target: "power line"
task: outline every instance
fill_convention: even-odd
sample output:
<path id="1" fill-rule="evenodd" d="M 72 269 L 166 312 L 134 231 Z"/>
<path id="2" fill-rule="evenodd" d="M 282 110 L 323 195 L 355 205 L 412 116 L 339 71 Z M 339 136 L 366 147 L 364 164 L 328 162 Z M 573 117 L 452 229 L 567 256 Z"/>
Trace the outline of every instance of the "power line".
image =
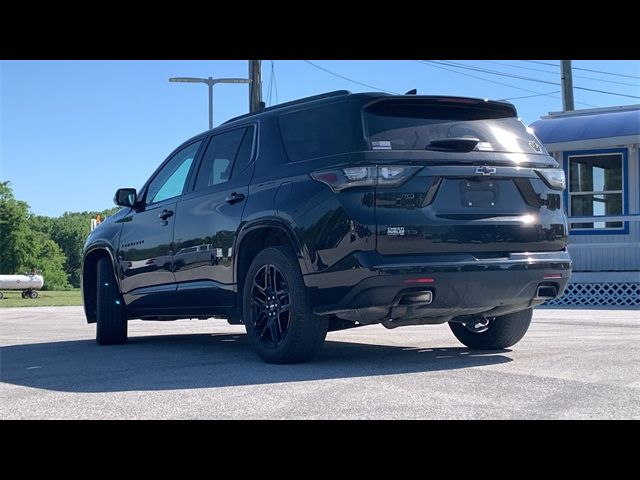
<path id="1" fill-rule="evenodd" d="M 523 80 L 540 83 L 555 85 L 559 85 L 559 83 L 547 80 L 540 79 L 528 77 L 520 75 L 513 74 L 477 67 L 466 65 L 457 62 L 447 61 L 429 61 L 434 63 L 443 64 L 456 68 L 458 68 L 476 71 L 493 75 L 501 76 Z"/>
<path id="2" fill-rule="evenodd" d="M 640 76 L 638 76 L 623 74 L 609 72 L 597 70 L 578 67 L 573 67 L 574 69 L 584 71 L 603 74 L 615 76 L 618 76 L 627 78 L 640 79 Z"/>
<path id="3" fill-rule="evenodd" d="M 415 60 L 416 62 L 424 64 L 432 67 L 437 68 L 455 73 L 473 78 L 479 79 L 488 82 L 527 92 L 536 94 L 542 96 L 548 96 L 555 99 L 560 99 L 560 97 L 551 94 L 540 92 L 517 86 L 500 82 L 471 74 L 466 73 L 455 70 L 430 63 L 429 61 Z M 586 106 L 597 107 L 597 106 L 590 104 L 582 102 L 575 102 Z"/>
<path id="4" fill-rule="evenodd" d="M 277 79 L 275 75 L 275 62 L 274 60 L 272 65 L 273 77 L 273 83 L 275 94 L 275 103 L 277 104 L 279 103 L 278 92 L 277 83 Z"/>
<path id="5" fill-rule="evenodd" d="M 267 98 L 267 106 L 271 106 L 272 91 L 273 87 L 274 75 L 274 60 L 270 60 L 271 65 L 270 78 L 269 80 Z"/>
<path id="6" fill-rule="evenodd" d="M 559 83 L 550 81 L 517 75 L 476 67 L 469 66 L 455 62 L 449 61 L 429 61 L 433 63 L 444 64 L 456 68 L 465 69 L 495 75 L 502 76 L 535 82 L 556 85 L 560 85 Z M 611 95 L 631 98 L 640 99 L 640 96 L 619 93 L 584 87 L 574 86 L 575 89 L 577 89 Z"/>
<path id="7" fill-rule="evenodd" d="M 618 96 L 627 97 L 629 98 L 640 99 L 640 96 L 623 94 L 619 93 L 612 92 L 589 88 L 577 86 L 574 85 L 574 89 L 576 89 L 594 92 L 611 95 Z"/>
<path id="8" fill-rule="evenodd" d="M 325 72 L 342 79 L 362 86 L 387 93 L 396 94 L 400 94 L 397 92 L 389 91 L 384 89 L 367 84 L 354 80 L 331 71 L 313 63 L 307 60 L 302 60 L 305 62 Z"/>
<path id="9" fill-rule="evenodd" d="M 598 73 L 607 75 L 623 77 L 627 78 L 640 79 L 640 76 L 630 75 L 610 72 L 592 69 L 583 68 L 574 66 L 573 69 L 576 70 L 585 71 L 594 73 Z M 527 62 L 539 64 L 548 65 L 558 68 L 560 66 L 555 64 L 545 62 L 530 60 L 523 60 Z"/>
<path id="10" fill-rule="evenodd" d="M 512 85 L 488 79 L 474 75 L 443 67 L 439 65 L 435 65 L 426 61 L 419 60 L 415 60 L 416 62 L 424 64 L 432 67 L 437 68 L 455 73 L 473 78 L 479 79 L 488 82 L 520 90 L 539 95 L 547 95 L 553 98 L 560 99 L 552 95 Z"/>
<path id="11" fill-rule="evenodd" d="M 542 72 L 543 73 L 557 76 L 559 72 L 554 72 L 547 70 L 536 68 L 527 67 L 519 65 L 515 65 L 497 61 L 483 60 L 483 62 L 495 64 L 504 66 L 532 71 Z M 575 78 L 579 78 L 584 79 L 605 83 L 609 83 L 628 86 L 635 87 L 637 88 L 640 85 L 637 83 L 632 83 L 622 82 L 597 78 L 583 75 L 574 75 Z"/>
<path id="12" fill-rule="evenodd" d="M 499 101 L 508 101 L 513 100 L 530 98 L 555 94 L 557 94 L 561 92 L 559 91 L 555 91 L 551 92 L 544 93 L 529 95 L 525 96 L 513 97 L 502 99 Z"/>
<path id="13" fill-rule="evenodd" d="M 520 66 L 521 65 L 515 65 L 502 62 L 487 60 L 483 60 L 483 62 L 489 63 L 516 68 L 545 73 L 550 74 L 557 75 L 557 72 L 553 72 L 548 70 L 536 68 Z"/>
<path id="14" fill-rule="evenodd" d="M 559 68 L 559 64 L 555 64 L 547 62 L 538 61 L 532 60 L 523 60 L 523 61 L 531 63 L 546 65 L 551 66 L 558 68 Z"/>
<path id="15" fill-rule="evenodd" d="M 278 97 L 277 80 L 275 70 L 275 60 L 270 60 L 271 67 L 270 76 L 268 88 L 267 101 L 267 105 L 270 106 L 272 105 L 272 97 L 275 96 L 275 104 L 279 103 Z"/>

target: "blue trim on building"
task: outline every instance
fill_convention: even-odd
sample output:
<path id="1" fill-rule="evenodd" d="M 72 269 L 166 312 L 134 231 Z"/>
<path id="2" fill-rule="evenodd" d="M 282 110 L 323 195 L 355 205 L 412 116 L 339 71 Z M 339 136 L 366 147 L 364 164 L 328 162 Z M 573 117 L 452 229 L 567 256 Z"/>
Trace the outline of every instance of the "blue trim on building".
<path id="1" fill-rule="evenodd" d="M 573 156 L 590 155 L 614 153 L 622 154 L 622 161 L 623 175 L 622 184 L 623 208 L 622 215 L 628 214 L 628 148 L 609 148 L 607 149 L 575 150 L 563 152 L 563 167 L 567 180 L 567 187 L 563 194 L 565 206 L 565 211 L 568 216 L 569 204 L 569 188 L 570 182 L 568 157 Z M 569 235 L 622 235 L 629 234 L 629 222 L 623 222 L 623 228 L 619 229 L 571 229 L 571 220 L 569 217 Z"/>
<path id="2" fill-rule="evenodd" d="M 622 136 L 640 135 L 640 109 L 633 105 L 633 109 L 584 112 L 577 111 L 543 118 L 530 125 L 534 130 L 537 137 L 545 144 L 589 140 Z"/>

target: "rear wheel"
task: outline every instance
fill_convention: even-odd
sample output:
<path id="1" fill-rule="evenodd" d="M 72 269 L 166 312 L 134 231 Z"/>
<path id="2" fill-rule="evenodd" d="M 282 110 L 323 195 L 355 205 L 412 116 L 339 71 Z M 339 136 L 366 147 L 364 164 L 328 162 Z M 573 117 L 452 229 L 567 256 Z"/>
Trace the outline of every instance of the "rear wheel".
<path id="1" fill-rule="evenodd" d="M 314 315 L 308 302 L 307 293 L 296 257 L 287 247 L 269 247 L 258 254 L 250 266 L 246 276 L 243 293 L 243 315 L 249 340 L 261 358 L 268 363 L 286 364 L 307 361 L 317 354 L 324 342 L 326 336 L 328 323 L 328 318 Z"/>
<path id="2" fill-rule="evenodd" d="M 37 291 L 32 291 L 29 293 L 29 297 L 32 299 L 34 299 L 38 298 L 39 295 Z"/>
<path id="3" fill-rule="evenodd" d="M 459 341 L 471 349 L 492 350 L 507 348 L 515 344 L 523 338 L 529 327 L 532 316 L 532 309 L 527 309 L 522 311 L 487 319 L 476 317 L 472 320 L 466 323 L 458 323 L 450 322 L 449 325 L 453 333 Z"/>
<path id="4" fill-rule="evenodd" d="M 124 305 L 120 294 L 110 261 L 106 258 L 99 258 L 97 265 L 97 295 L 96 308 L 97 320 L 96 339 L 97 343 L 101 345 L 120 344 L 125 343 L 127 338 L 127 322 L 124 309 Z"/>

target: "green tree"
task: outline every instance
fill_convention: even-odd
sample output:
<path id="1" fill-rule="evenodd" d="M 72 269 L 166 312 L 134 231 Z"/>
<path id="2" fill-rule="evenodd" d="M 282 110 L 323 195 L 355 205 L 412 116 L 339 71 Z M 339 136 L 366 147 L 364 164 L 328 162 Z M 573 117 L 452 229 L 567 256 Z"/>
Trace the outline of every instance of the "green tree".
<path id="1" fill-rule="evenodd" d="M 36 269 L 41 271 L 45 279 L 45 289 L 65 289 L 70 287 L 64 267 L 65 259 L 64 255 L 56 243 L 49 237 L 46 216 L 35 222 L 29 216 L 29 207 L 26 202 L 15 199 L 9 182 L 1 182 L 0 187 L 0 273 L 13 274 L 22 273 Z"/>
<path id="2" fill-rule="evenodd" d="M 61 217 L 51 217 L 29 214 L 29 206 L 26 202 L 15 199 L 9 182 L 2 182 L 0 186 L 0 273 L 12 274 L 25 272 L 35 268 L 42 271 L 45 278 L 45 289 L 65 289 L 71 286 L 80 287 L 83 246 L 90 232 L 91 219 L 99 214 L 103 220 L 118 211 L 119 206 L 98 212 L 65 212 Z"/>
<path id="3" fill-rule="evenodd" d="M 40 231 L 48 232 L 51 237 L 58 245 L 66 257 L 65 264 L 65 270 L 68 274 L 71 285 L 79 288 L 81 280 L 81 270 L 83 247 L 86 240 L 90 232 L 91 219 L 96 217 L 96 215 L 100 215 L 103 220 L 108 216 L 119 210 L 117 207 L 99 212 L 66 212 L 60 217 L 53 218 L 45 217 L 33 217 L 33 221 L 39 224 Z"/>
<path id="4" fill-rule="evenodd" d="M 29 232 L 28 219 L 29 206 L 26 202 L 15 199 L 9 181 L 0 183 L 0 273 L 9 274 L 17 273 L 27 257 L 31 248 L 28 237 Z"/>
<path id="5" fill-rule="evenodd" d="M 51 236 L 54 226 L 55 219 L 51 217 L 46 216 L 34 215 L 29 216 L 29 225 L 32 230 L 36 231 L 41 232 L 49 236 Z"/>
<path id="6" fill-rule="evenodd" d="M 84 243 L 90 232 L 90 223 L 91 215 L 87 213 L 73 213 L 67 212 L 61 216 L 53 219 L 53 227 L 51 231 L 51 237 L 58 245 L 66 257 L 65 266 L 65 270 L 69 276 L 69 280 L 72 285 L 76 287 L 80 286 L 81 273 L 82 251 Z"/>
<path id="7" fill-rule="evenodd" d="M 35 268 L 41 272 L 44 278 L 45 283 L 43 288 L 46 290 L 68 290 L 71 286 L 69 283 L 67 274 L 64 269 L 65 257 L 59 246 L 50 238 L 44 233 L 32 230 L 27 233 L 28 240 L 31 247 L 18 272 L 25 272 L 30 271 Z"/>

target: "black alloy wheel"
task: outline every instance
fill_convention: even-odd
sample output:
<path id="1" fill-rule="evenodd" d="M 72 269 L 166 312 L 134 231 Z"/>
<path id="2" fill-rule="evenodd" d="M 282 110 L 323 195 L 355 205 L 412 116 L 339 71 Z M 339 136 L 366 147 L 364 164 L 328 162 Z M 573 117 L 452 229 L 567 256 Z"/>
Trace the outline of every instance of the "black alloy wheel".
<path id="1" fill-rule="evenodd" d="M 275 265 L 267 264 L 258 270 L 253 279 L 251 298 L 251 321 L 258 340 L 268 348 L 276 348 L 284 341 L 291 325 L 291 296 L 287 281 L 283 273 Z"/>
<path id="2" fill-rule="evenodd" d="M 318 353 L 324 342 L 328 325 L 327 317 L 315 315 L 312 309 L 297 257 L 292 250 L 284 246 L 267 247 L 256 255 L 246 274 L 243 289 L 243 317 L 249 341 L 262 359 L 268 363 L 283 364 L 303 362 L 311 359 Z"/>

